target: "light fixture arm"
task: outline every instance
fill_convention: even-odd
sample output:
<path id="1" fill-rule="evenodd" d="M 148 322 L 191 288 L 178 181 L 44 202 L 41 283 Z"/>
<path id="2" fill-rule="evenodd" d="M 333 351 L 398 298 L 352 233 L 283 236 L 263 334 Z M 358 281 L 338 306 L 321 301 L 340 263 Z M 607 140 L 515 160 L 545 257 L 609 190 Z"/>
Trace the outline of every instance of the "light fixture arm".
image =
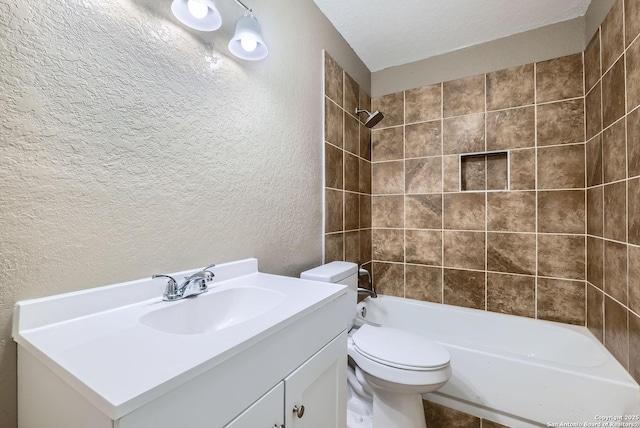
<path id="1" fill-rule="evenodd" d="M 253 12 L 252 8 L 251 8 L 246 5 L 240 0 L 235 0 L 235 2 L 245 9 L 247 12 L 252 13 L 254 13 Z"/>

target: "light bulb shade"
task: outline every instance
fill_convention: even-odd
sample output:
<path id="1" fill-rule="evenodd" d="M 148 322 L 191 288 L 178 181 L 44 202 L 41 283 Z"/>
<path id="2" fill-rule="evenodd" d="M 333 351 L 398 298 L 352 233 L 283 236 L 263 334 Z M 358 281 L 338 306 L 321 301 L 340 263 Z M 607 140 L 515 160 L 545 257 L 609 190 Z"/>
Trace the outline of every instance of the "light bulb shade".
<path id="1" fill-rule="evenodd" d="M 266 57 L 268 53 L 268 49 L 263 39 L 260 26 L 256 18 L 251 15 L 245 15 L 238 20 L 234 37 L 230 40 L 228 47 L 231 53 L 242 59 L 249 60 L 260 60 Z M 255 42 L 255 49 L 249 51 L 244 48 L 250 45 L 252 48 Z M 244 44 L 241 40 L 245 40 Z"/>
<path id="2" fill-rule="evenodd" d="M 207 14 L 201 18 L 194 16 L 189 9 L 189 0 L 173 0 L 171 9 L 175 17 L 183 24 L 191 28 L 202 31 L 215 31 L 221 27 L 222 21 L 220 14 L 212 0 L 190 0 L 193 1 L 197 1 L 208 8 Z"/>

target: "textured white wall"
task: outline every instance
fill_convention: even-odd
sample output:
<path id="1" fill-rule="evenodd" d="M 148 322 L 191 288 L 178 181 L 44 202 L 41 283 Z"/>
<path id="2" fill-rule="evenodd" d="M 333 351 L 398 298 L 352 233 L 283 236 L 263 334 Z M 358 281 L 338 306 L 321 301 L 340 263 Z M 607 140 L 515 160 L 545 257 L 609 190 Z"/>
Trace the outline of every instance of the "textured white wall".
<path id="1" fill-rule="evenodd" d="M 171 0 L 0 0 L 0 269 L 0 427 L 15 427 L 15 347 L 10 337 L 11 308 L 16 300 L 53 294 L 252 256 L 259 258 L 263 271 L 292 275 L 321 261 L 322 48 L 326 49 L 364 88 L 370 88 L 370 73 L 310 0 L 248 0 L 261 23 L 271 55 L 257 63 L 242 62 L 229 54 L 225 46 L 242 11 L 232 0 L 217 0 L 226 24 L 218 32 L 203 36 L 182 28 L 169 12 Z"/>

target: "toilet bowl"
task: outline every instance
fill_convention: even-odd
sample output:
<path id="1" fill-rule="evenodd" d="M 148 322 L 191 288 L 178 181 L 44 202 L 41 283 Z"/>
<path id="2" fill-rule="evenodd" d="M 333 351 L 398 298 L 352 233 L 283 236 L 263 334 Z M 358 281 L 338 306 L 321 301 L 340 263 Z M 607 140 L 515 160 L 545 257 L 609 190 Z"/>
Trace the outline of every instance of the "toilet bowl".
<path id="1" fill-rule="evenodd" d="M 426 428 L 424 413 L 422 403 L 422 394 L 436 390 L 445 384 L 451 376 L 450 356 L 447 350 L 437 343 L 422 336 L 398 329 L 365 324 L 357 328 L 352 328 L 355 324 L 357 297 L 358 270 L 356 264 L 345 262 L 333 262 L 302 273 L 300 278 L 348 285 L 354 309 L 354 318 L 349 323 L 348 354 L 356 365 L 354 376 L 349 376 L 350 392 L 356 391 L 357 406 L 352 408 L 348 405 L 350 421 L 362 405 L 367 403 L 367 394 L 372 394 L 372 428 Z M 366 415 L 362 415 L 358 420 L 366 421 Z"/>

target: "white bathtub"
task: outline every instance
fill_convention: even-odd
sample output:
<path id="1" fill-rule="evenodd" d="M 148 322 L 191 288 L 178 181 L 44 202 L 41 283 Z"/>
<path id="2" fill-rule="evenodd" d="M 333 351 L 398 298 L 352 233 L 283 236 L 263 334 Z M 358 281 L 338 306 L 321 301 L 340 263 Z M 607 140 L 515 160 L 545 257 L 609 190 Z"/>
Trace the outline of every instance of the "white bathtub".
<path id="1" fill-rule="evenodd" d="M 386 296 L 381 296 L 377 299 L 368 299 L 358 305 L 358 315 L 366 307 L 365 320 L 387 326 L 408 330 L 428 337 L 444 345 L 451 354 L 453 377 L 440 391 L 424 395 L 425 399 L 512 427 L 559 426 L 617 426 L 640 427 L 640 420 L 634 420 L 632 415 L 640 415 L 640 388 L 633 379 L 587 328 L 420 301 Z M 629 415 L 630 419 L 615 419 L 618 424 L 603 424 L 623 415 Z"/>

